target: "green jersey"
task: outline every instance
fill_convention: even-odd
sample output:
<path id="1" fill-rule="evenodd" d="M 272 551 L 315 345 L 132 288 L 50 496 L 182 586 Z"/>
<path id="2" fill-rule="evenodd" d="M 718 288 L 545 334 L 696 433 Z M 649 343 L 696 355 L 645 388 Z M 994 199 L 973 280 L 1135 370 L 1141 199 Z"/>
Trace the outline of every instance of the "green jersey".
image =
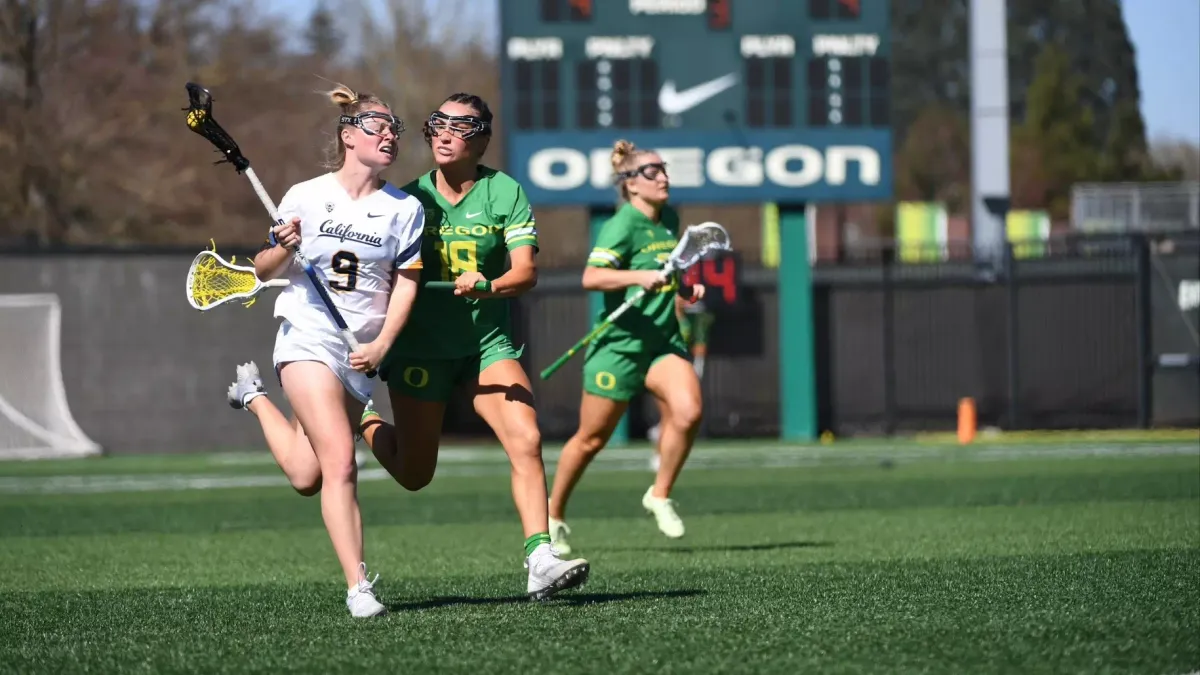
<path id="1" fill-rule="evenodd" d="M 587 266 L 629 270 L 660 270 L 676 245 L 679 228 L 678 213 L 668 205 L 663 208 L 659 223 L 654 222 L 632 205 L 626 204 L 603 225 L 587 261 Z M 647 293 L 638 304 L 626 311 L 598 340 L 598 344 L 610 344 L 624 351 L 656 350 L 666 345 L 679 335 L 679 326 L 675 311 L 675 293 L 678 289 L 678 280 L 676 276 L 656 292 Z M 621 290 L 605 292 L 602 314 L 596 317 L 597 324 L 641 289 L 638 285 Z"/>
<path id="2" fill-rule="evenodd" d="M 525 246 L 538 246 L 537 233 L 531 207 L 523 190 L 514 179 L 502 172 L 481 165 L 477 181 L 457 205 L 451 205 L 438 191 L 434 182 L 435 171 L 431 171 L 401 188 L 419 199 L 425 209 L 425 231 L 422 243 L 422 281 L 452 281 L 465 272 L 478 272 L 491 281 L 505 273 L 507 252 Z M 409 318 L 393 348 L 402 354 L 428 358 L 454 358 L 479 354 L 484 349 L 510 334 L 509 300 L 505 299 L 465 299 L 445 290 L 422 290 L 418 294 Z"/>

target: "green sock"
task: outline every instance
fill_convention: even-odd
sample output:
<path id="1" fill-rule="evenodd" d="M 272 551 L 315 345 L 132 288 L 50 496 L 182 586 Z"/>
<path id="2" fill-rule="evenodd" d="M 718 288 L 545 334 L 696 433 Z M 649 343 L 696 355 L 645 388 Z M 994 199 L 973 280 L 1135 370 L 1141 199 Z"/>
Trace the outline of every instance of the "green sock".
<path id="1" fill-rule="evenodd" d="M 524 544 L 526 558 L 540 545 L 552 543 L 549 533 L 538 533 L 527 538 Z"/>

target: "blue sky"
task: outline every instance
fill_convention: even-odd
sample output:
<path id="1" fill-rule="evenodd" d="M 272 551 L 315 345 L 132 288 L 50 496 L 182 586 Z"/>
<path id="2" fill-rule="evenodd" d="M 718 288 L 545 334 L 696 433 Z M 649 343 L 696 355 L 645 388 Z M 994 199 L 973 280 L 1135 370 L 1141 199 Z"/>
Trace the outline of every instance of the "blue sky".
<path id="1" fill-rule="evenodd" d="M 1195 0 L 1123 0 L 1125 17 L 1136 54 L 1142 98 L 1141 104 L 1149 135 L 1184 137 L 1200 144 L 1200 3 Z"/>
<path id="2" fill-rule="evenodd" d="M 1135 48 L 1140 80 L 1142 110 L 1149 137 L 1181 137 L 1200 144 L 1200 0 L 1122 0 L 1127 24 Z M 318 0 L 259 0 L 262 7 L 273 14 L 305 17 Z M 477 5 L 486 15 L 495 16 L 498 6 L 496 0 L 470 0 L 473 6 Z M 337 0 L 331 0 L 330 5 L 337 6 Z M 424 0 L 432 5 L 437 0 Z"/>

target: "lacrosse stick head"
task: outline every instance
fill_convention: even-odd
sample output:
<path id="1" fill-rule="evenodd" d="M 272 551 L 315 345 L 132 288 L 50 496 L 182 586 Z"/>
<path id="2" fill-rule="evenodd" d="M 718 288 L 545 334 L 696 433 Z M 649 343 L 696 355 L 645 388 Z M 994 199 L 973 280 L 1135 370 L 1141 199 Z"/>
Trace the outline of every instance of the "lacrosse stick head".
<path id="1" fill-rule="evenodd" d="M 231 163 L 239 174 L 249 168 L 250 163 L 242 154 L 237 144 L 212 116 L 213 100 L 210 91 L 198 84 L 189 81 L 186 85 L 189 99 L 186 121 L 189 129 L 208 140 L 225 158 L 215 163 Z"/>
<path id="2" fill-rule="evenodd" d="M 189 303 L 196 309 L 206 311 L 231 301 L 248 298 L 247 307 L 253 304 L 256 295 L 265 285 L 258 278 L 254 268 L 234 264 L 236 257 L 231 261 L 226 261 L 213 250 L 204 250 L 193 259 L 187 275 L 187 295 Z M 274 283 L 269 285 L 282 285 Z"/>
<path id="3" fill-rule="evenodd" d="M 698 262 L 732 250 L 728 234 L 722 226 L 710 221 L 696 225 L 688 226 L 679 240 L 670 257 L 670 263 L 673 270 L 681 270 L 686 269 Z"/>

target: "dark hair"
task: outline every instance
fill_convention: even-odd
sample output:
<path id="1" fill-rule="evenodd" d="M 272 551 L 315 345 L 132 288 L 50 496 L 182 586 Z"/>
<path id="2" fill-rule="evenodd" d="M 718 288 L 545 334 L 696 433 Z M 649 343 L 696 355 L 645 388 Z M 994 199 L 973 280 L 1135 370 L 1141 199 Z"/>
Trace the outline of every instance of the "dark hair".
<path id="1" fill-rule="evenodd" d="M 459 92 L 451 95 L 443 101 L 442 106 L 446 103 L 457 103 L 471 107 L 486 125 L 484 129 L 478 136 L 491 137 L 491 124 L 493 120 L 493 114 L 488 105 L 480 96 L 474 94 Z M 433 134 L 429 126 L 428 119 L 423 123 L 423 134 L 427 144 L 432 145 Z"/>

